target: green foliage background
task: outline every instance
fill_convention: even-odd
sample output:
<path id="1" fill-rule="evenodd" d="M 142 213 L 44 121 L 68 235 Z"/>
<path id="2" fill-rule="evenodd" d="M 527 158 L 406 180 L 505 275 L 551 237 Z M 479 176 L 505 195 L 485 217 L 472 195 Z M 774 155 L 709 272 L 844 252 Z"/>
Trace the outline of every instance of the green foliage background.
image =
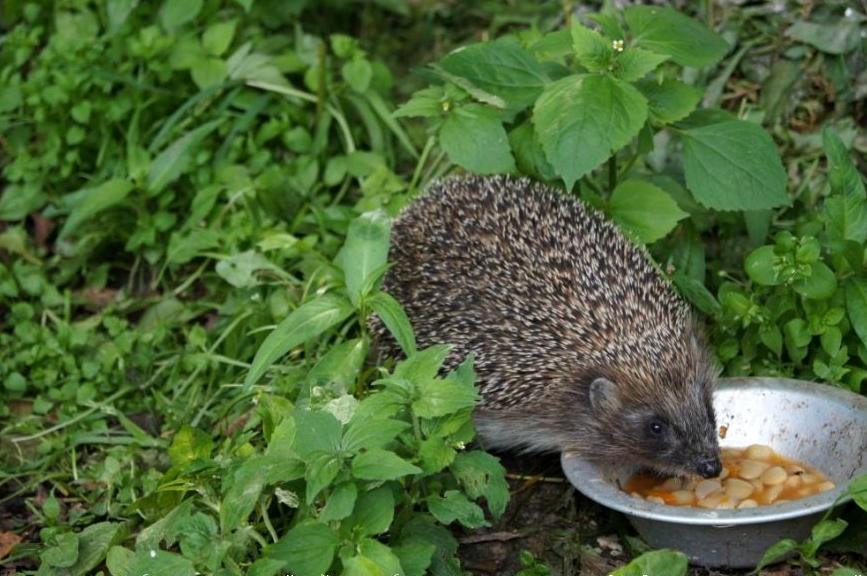
<path id="1" fill-rule="evenodd" d="M 452 374 L 438 374 L 446 348 L 419 350 L 404 312 L 377 284 L 387 266 L 390 217 L 434 179 L 455 170 L 528 175 L 583 198 L 648 247 L 677 288 L 704 314 L 726 375 L 771 374 L 822 380 L 861 393 L 867 370 L 867 200 L 863 182 L 865 67 L 864 16 L 843 2 L 785 11 L 706 4 L 688 16 L 667 8 L 518 3 L 508 9 L 484 3 L 223 0 L 10 2 L 0 7 L 0 382 L 0 528 L 24 539 L 0 564 L 44 574 L 319 574 L 461 574 L 455 537 L 446 526 L 483 527 L 507 507 L 508 488 L 498 459 L 472 447 L 471 410 L 477 399 L 471 358 Z M 366 322 L 375 313 L 392 332 L 408 357 L 403 361 L 373 358 Z M 857 529 L 829 520 L 805 543 L 788 542 L 775 552 L 798 550 L 808 566 L 821 544 Z M 674 553 L 655 553 L 622 568 L 624 574 L 655 566 L 682 575 L 686 559 Z M 545 573 L 530 555 L 522 559 L 527 573 Z M 865 488 L 852 485 L 852 493 L 863 507 Z"/>

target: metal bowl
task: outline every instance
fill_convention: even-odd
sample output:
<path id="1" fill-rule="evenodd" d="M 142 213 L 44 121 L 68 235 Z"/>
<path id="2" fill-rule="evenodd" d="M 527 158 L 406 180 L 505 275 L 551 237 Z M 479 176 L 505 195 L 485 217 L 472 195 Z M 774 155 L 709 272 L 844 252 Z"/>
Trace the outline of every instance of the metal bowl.
<path id="1" fill-rule="evenodd" d="M 722 380 L 714 394 L 717 423 L 728 427 L 725 439 L 720 441 L 722 447 L 741 447 L 756 443 L 768 445 L 784 456 L 811 464 L 827 475 L 838 486 L 833 490 L 796 501 L 742 510 L 710 510 L 651 503 L 631 497 L 619 488 L 636 470 L 632 467 L 609 471 L 570 453 L 563 453 L 561 460 L 565 474 L 576 488 L 590 499 L 625 514 L 643 539 L 654 548 L 675 548 L 685 553 L 693 564 L 704 566 L 754 567 L 767 548 L 783 538 L 802 540 L 808 536 L 812 527 L 840 496 L 846 502 L 846 486 L 851 479 L 867 472 L 867 398 L 824 384 L 777 378 L 732 378 Z"/>

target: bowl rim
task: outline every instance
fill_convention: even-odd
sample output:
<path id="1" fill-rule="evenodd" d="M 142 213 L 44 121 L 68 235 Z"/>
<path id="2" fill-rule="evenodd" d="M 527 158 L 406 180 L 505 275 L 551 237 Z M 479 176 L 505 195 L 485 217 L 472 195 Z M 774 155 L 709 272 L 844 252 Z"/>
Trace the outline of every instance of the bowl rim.
<path id="1" fill-rule="evenodd" d="M 678 507 L 644 501 L 628 495 L 603 476 L 601 468 L 594 463 L 569 452 L 563 452 L 561 456 L 561 465 L 566 476 L 572 485 L 585 496 L 602 505 L 630 516 L 651 520 L 681 524 L 723 527 L 780 521 L 820 513 L 851 500 L 848 490 L 850 480 L 827 492 L 791 502 L 742 510 L 709 510 L 691 507 Z M 742 388 L 747 385 L 754 389 L 758 386 L 767 389 L 778 390 L 782 389 L 813 393 L 821 388 L 822 396 L 832 396 L 836 401 L 853 406 L 867 415 L 867 397 L 830 385 L 809 381 L 770 377 L 738 377 L 720 379 L 716 390 Z M 867 472 L 867 464 L 853 472 L 853 479 Z"/>

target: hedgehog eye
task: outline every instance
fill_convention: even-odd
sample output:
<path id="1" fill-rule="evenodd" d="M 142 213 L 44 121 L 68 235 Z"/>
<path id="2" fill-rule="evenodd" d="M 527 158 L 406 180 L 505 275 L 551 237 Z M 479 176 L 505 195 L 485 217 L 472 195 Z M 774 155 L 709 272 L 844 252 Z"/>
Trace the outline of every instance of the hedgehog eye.
<path id="1" fill-rule="evenodd" d="M 665 428 L 666 424 L 664 421 L 658 418 L 653 418 L 648 424 L 648 429 L 650 433 L 654 436 L 660 436 L 663 432 Z"/>

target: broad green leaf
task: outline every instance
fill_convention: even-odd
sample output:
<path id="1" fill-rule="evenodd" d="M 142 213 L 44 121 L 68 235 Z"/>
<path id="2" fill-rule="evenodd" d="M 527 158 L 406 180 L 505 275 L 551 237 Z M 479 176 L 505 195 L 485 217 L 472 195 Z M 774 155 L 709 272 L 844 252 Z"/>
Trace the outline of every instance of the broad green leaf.
<path id="1" fill-rule="evenodd" d="M 701 91 L 675 79 L 666 78 L 661 83 L 654 80 L 639 81 L 635 85 L 638 89 L 648 100 L 648 113 L 651 120 L 660 124 L 669 124 L 687 117 L 695 108 L 702 96 Z"/>
<path id="2" fill-rule="evenodd" d="M 684 66 L 700 67 L 713 65 L 725 55 L 729 47 L 724 39 L 710 30 L 702 23 L 671 8 L 652 6 L 630 6 L 625 9 L 624 15 L 633 38 L 633 45 L 670 56 L 676 62 Z"/>
<path id="3" fill-rule="evenodd" d="M 403 574 L 403 570 L 400 560 L 389 547 L 375 539 L 369 538 L 365 538 L 359 544 L 359 550 L 364 556 L 373 560 L 385 576 L 391 576 Z"/>
<path id="4" fill-rule="evenodd" d="M 63 239 L 76 231 L 80 225 L 97 214 L 123 201 L 132 189 L 132 185 L 129 181 L 120 179 L 112 179 L 98 186 L 84 189 L 68 195 L 63 199 L 64 204 L 71 209 L 59 233 L 59 238 Z"/>
<path id="5" fill-rule="evenodd" d="M 617 17 L 611 13 L 600 13 L 587 13 L 587 18 L 592 21 L 597 23 L 604 34 L 613 40 L 617 39 L 621 40 L 625 38 L 625 33 Z"/>
<path id="6" fill-rule="evenodd" d="M 436 550 L 436 546 L 428 543 L 412 542 L 411 543 L 401 544 L 397 546 L 392 546 L 392 550 L 399 559 L 406 576 L 424 576 L 428 567 L 430 566 L 432 556 Z"/>
<path id="7" fill-rule="evenodd" d="M 408 101 L 399 106 L 393 114 L 394 118 L 409 117 L 434 117 L 443 114 L 442 101 L 444 97 L 444 93 L 442 88 L 437 85 L 414 92 Z"/>
<path id="8" fill-rule="evenodd" d="M 803 347 L 808 345 L 812 338 L 808 325 L 802 318 L 794 318 L 786 323 L 783 328 L 787 340 L 790 340 L 791 344 L 796 347 Z"/>
<path id="9" fill-rule="evenodd" d="M 257 454 L 246 459 L 232 474 L 230 486 L 224 495 L 220 507 L 220 523 L 223 533 L 227 534 L 245 522 L 250 514 L 254 509 L 265 483 L 265 478 L 262 472 L 263 458 Z"/>
<path id="10" fill-rule="evenodd" d="M 7 221 L 12 221 L 23 220 L 29 214 L 41 208 L 48 199 L 39 186 L 33 185 L 20 186 L 11 184 L 6 184 L 3 191 L 0 195 L 0 220 Z"/>
<path id="11" fill-rule="evenodd" d="M 335 550 L 340 540 L 337 534 L 325 524 L 314 521 L 306 521 L 290 529 L 285 535 L 268 549 L 267 556 L 284 562 L 284 568 L 291 573 L 317 575 L 327 573 L 333 561 Z"/>
<path id="12" fill-rule="evenodd" d="M 340 254 L 339 260 L 344 272 L 345 281 L 347 290 L 354 305 L 358 306 L 361 299 L 364 295 L 363 290 L 373 272 L 379 269 L 386 264 L 388 258 L 391 224 L 387 215 L 380 210 L 363 214 L 355 219 L 350 223 L 345 242 Z"/>
<path id="13" fill-rule="evenodd" d="M 362 367 L 367 356 L 368 348 L 367 339 L 357 338 L 336 345 L 321 357 L 307 375 L 306 380 L 312 383 L 331 385 L 332 389 L 338 392 L 346 392 L 355 381 Z"/>
<path id="14" fill-rule="evenodd" d="M 171 30 L 191 21 L 198 15 L 203 5 L 203 0 L 164 0 L 159 13 L 160 20 L 164 27 Z"/>
<path id="15" fill-rule="evenodd" d="M 811 271 L 808 277 L 795 281 L 792 285 L 793 289 L 805 297 L 816 300 L 824 300 L 829 298 L 833 295 L 837 288 L 837 280 L 834 273 L 827 265 L 820 261 L 811 264 Z"/>
<path id="16" fill-rule="evenodd" d="M 70 576 L 84 576 L 92 573 L 95 568 L 103 562 L 110 547 L 122 524 L 118 522 L 98 522 L 85 528 L 77 535 L 79 539 L 77 561 L 67 569 Z"/>
<path id="17" fill-rule="evenodd" d="M 556 173 L 546 158 L 545 153 L 535 133 L 531 121 L 525 121 L 509 133 L 509 141 L 519 171 L 540 180 L 556 180 Z"/>
<path id="18" fill-rule="evenodd" d="M 848 486 L 848 493 L 850 494 L 857 505 L 864 510 L 867 511 L 867 474 L 858 477 L 851 481 Z"/>
<path id="19" fill-rule="evenodd" d="M 833 519 L 824 519 L 812 527 L 810 538 L 802 545 L 801 550 L 805 557 L 810 558 L 814 558 L 816 553 L 821 546 L 825 543 L 836 538 L 842 534 L 848 525 L 846 521 L 840 518 Z"/>
<path id="20" fill-rule="evenodd" d="M 331 413 L 324 411 L 312 411 L 295 409 L 295 418 L 297 427 L 296 436 L 296 451 L 302 458 L 307 459 L 318 453 L 325 453 L 333 455 L 339 451 L 342 428 L 341 424 Z"/>
<path id="21" fill-rule="evenodd" d="M 418 450 L 419 464 L 425 473 L 430 474 L 439 472 L 452 463 L 457 453 L 455 449 L 449 445 L 443 437 L 437 436 L 430 436 L 422 441 Z"/>
<path id="22" fill-rule="evenodd" d="M 677 270 L 672 277 L 673 282 L 681 294 L 691 303 L 704 313 L 710 316 L 715 316 L 721 313 L 721 307 L 719 303 L 712 293 L 708 290 L 702 282 Z"/>
<path id="23" fill-rule="evenodd" d="M 128 568 L 129 574 L 134 575 L 155 574 L 170 574 L 174 576 L 196 576 L 198 573 L 192 561 L 180 555 L 161 550 L 138 549 Z"/>
<path id="24" fill-rule="evenodd" d="M 479 399 L 478 393 L 474 387 L 467 387 L 452 379 L 434 379 L 418 383 L 419 397 L 412 404 L 412 411 L 421 418 L 433 418 L 452 414 L 464 409 L 472 408 Z"/>
<path id="25" fill-rule="evenodd" d="M 79 555 L 79 547 L 80 543 L 78 535 L 70 532 L 57 534 L 53 539 L 50 539 L 40 554 L 43 565 L 59 568 L 69 568 L 77 563 Z"/>
<path id="26" fill-rule="evenodd" d="M 252 288 L 260 284 L 255 273 L 265 270 L 274 271 L 278 270 L 265 256 L 253 250 L 246 250 L 219 261 L 214 268 L 217 274 L 227 282 L 237 288 Z"/>
<path id="27" fill-rule="evenodd" d="M 457 50 L 448 55 L 440 61 L 440 66 L 449 73 L 469 80 L 475 86 L 504 100 L 509 110 L 516 111 L 522 110 L 534 102 L 549 79 L 539 63 L 521 45 L 516 39 L 507 37 L 489 42 L 475 44 Z"/>
<path id="28" fill-rule="evenodd" d="M 650 244 L 663 237 L 673 230 L 679 221 L 688 216 L 665 191 L 645 181 L 632 179 L 621 182 L 615 189 L 610 199 L 609 207 L 611 216 L 616 223 L 633 234 L 643 243 Z"/>
<path id="29" fill-rule="evenodd" d="M 772 323 L 761 327 L 759 332 L 759 336 L 763 344 L 771 350 L 778 356 L 782 356 L 782 348 L 783 344 L 782 333 L 777 324 Z"/>
<path id="30" fill-rule="evenodd" d="M 388 531 L 394 517 L 395 507 L 394 496 L 389 486 L 385 485 L 363 493 L 359 494 L 353 514 L 342 523 L 343 526 L 351 527 L 364 535 L 376 535 Z"/>
<path id="31" fill-rule="evenodd" d="M 578 62 L 590 72 L 607 72 L 614 56 L 614 52 L 610 43 L 605 40 L 599 33 L 584 26 L 574 20 L 571 28 L 572 46 Z"/>
<path id="32" fill-rule="evenodd" d="M 361 555 L 357 555 L 343 561 L 343 567 L 342 576 L 387 576 L 373 560 Z"/>
<path id="33" fill-rule="evenodd" d="M 849 195 L 861 199 L 867 197 L 863 180 L 848 151 L 839 136 L 830 126 L 826 125 L 822 132 L 824 152 L 828 160 L 828 178 L 832 193 Z"/>
<path id="34" fill-rule="evenodd" d="M 747 256 L 744 263 L 744 268 L 749 278 L 758 284 L 765 286 L 773 286 L 781 284 L 774 269 L 778 259 L 774 251 L 774 246 L 770 245 L 766 245 L 756 249 Z"/>
<path id="35" fill-rule="evenodd" d="M 721 210 L 755 210 L 771 208 L 789 204 L 790 200 L 786 190 L 787 178 L 778 152 L 771 137 L 758 125 L 744 121 L 729 121 L 691 129 L 680 132 L 684 146 L 684 168 L 688 187 L 699 202 L 710 208 Z"/>
<path id="36" fill-rule="evenodd" d="M 230 20 L 223 22 L 219 22 L 212 24 L 207 28 L 202 37 L 202 47 L 210 54 L 214 56 L 222 56 L 229 47 L 235 34 L 237 20 Z"/>
<path id="37" fill-rule="evenodd" d="M 844 54 L 856 48 L 860 41 L 861 26 L 856 19 L 839 18 L 832 23 L 824 24 L 802 21 L 798 21 L 786 31 L 786 35 L 796 40 L 813 46 L 824 52 L 831 54 Z"/>
<path id="38" fill-rule="evenodd" d="M 485 519 L 483 511 L 479 506 L 467 499 L 465 495 L 456 490 L 447 490 L 442 497 L 438 496 L 429 497 L 427 501 L 428 509 L 438 521 L 447 525 L 457 520 L 461 524 L 467 528 L 474 529 L 490 525 Z"/>
<path id="39" fill-rule="evenodd" d="M 641 576 L 645 575 L 662 576 L 685 576 L 687 572 L 688 562 L 686 555 L 678 551 L 665 549 L 646 552 L 613 572 L 611 576 Z"/>
<path id="40" fill-rule="evenodd" d="M 151 164 L 148 175 L 148 194 L 154 196 L 184 173 L 188 166 L 193 154 L 202 140 L 218 127 L 224 120 L 218 119 L 209 122 L 187 133 L 158 154 Z"/>
<path id="41" fill-rule="evenodd" d="M 442 366 L 451 348 L 447 345 L 434 345 L 420 351 L 397 364 L 394 371 L 394 377 L 402 378 L 416 382 L 421 382 L 435 378 Z"/>
<path id="42" fill-rule="evenodd" d="M 416 350 L 415 336 L 409 319 L 399 302 L 386 292 L 378 292 L 368 302 L 373 310 L 380 318 L 407 356 L 414 354 Z"/>
<path id="43" fill-rule="evenodd" d="M 202 252 L 216 248 L 220 243 L 221 235 L 217 230 L 207 229 L 194 229 L 184 234 L 177 232 L 173 232 L 170 238 L 166 255 L 166 262 L 173 265 L 185 264 L 201 254 Z"/>
<path id="44" fill-rule="evenodd" d="M 106 558 L 106 566 L 109 572 L 113 576 L 133 576 L 129 570 L 135 558 L 135 552 L 121 546 L 112 546 L 108 551 Z"/>
<path id="45" fill-rule="evenodd" d="M 344 79 L 351 88 L 357 92 L 363 93 L 367 91 L 373 76 L 373 71 L 370 62 L 366 59 L 361 57 L 357 57 L 345 63 L 342 67 L 341 72 Z"/>
<path id="46" fill-rule="evenodd" d="M 345 451 L 356 452 L 363 449 L 382 448 L 390 443 L 404 430 L 409 427 L 408 423 L 384 417 L 369 417 L 365 414 L 356 414 L 347 427 L 342 439 L 342 446 Z"/>
<path id="47" fill-rule="evenodd" d="M 203 90 L 218 85 L 225 81 L 228 71 L 227 65 L 225 61 L 219 58 L 213 57 L 203 57 L 197 59 L 191 67 L 191 76 L 198 89 Z"/>
<path id="48" fill-rule="evenodd" d="M 832 326 L 827 326 L 820 337 L 820 342 L 823 349 L 828 355 L 833 357 L 839 351 L 842 341 L 842 334 L 839 328 Z"/>
<path id="49" fill-rule="evenodd" d="M 421 473 L 421 469 L 411 464 L 397 455 L 393 452 L 378 448 L 373 448 L 355 457 L 352 463 L 352 473 L 354 477 L 366 480 L 394 480 L 408 475 Z"/>
<path id="50" fill-rule="evenodd" d="M 635 47 L 627 49 L 618 56 L 615 62 L 615 75 L 622 80 L 629 82 L 633 82 L 641 79 L 654 70 L 664 61 L 668 60 L 669 56 Z"/>
<path id="51" fill-rule="evenodd" d="M 440 144 L 447 153 L 452 162 L 470 171 L 483 174 L 507 173 L 513 171 L 515 167 L 508 142 L 508 138 L 498 112 L 481 104 L 468 104 L 457 108 L 450 112 L 439 132 Z"/>
<path id="52" fill-rule="evenodd" d="M 867 347 L 867 279 L 860 277 L 854 277 L 849 279 L 846 285 L 846 304 L 849 320 L 854 330 L 861 340 L 861 342 Z"/>
<path id="53" fill-rule="evenodd" d="M 320 522 L 329 522 L 341 520 L 351 514 L 354 508 L 357 497 L 357 488 L 354 482 L 349 481 L 337 485 L 328 497 L 325 505 L 319 515 Z"/>
<path id="54" fill-rule="evenodd" d="M 308 461 L 305 472 L 306 490 L 306 502 L 308 506 L 312 504 L 317 495 L 327 486 L 330 485 L 340 471 L 342 464 L 341 459 L 332 454 L 319 454 Z"/>
<path id="55" fill-rule="evenodd" d="M 353 312 L 354 308 L 350 302 L 344 298 L 331 295 L 324 295 L 307 302 L 295 310 L 268 335 L 257 351 L 244 382 L 244 387 L 248 388 L 257 382 L 271 365 L 294 347 L 312 339 L 348 318 Z"/>
<path id="56" fill-rule="evenodd" d="M 459 453 L 450 467 L 451 471 L 469 497 L 473 499 L 484 497 L 491 512 L 496 517 L 502 515 L 505 510 L 509 500 L 509 487 L 505 477 L 505 469 L 495 456 L 479 450 Z"/>
<path id="57" fill-rule="evenodd" d="M 213 449 L 213 441 L 210 435 L 188 425 L 184 425 L 175 435 L 169 448 L 168 453 L 174 467 L 180 467 L 199 459 L 208 459 Z"/>
<path id="58" fill-rule="evenodd" d="M 536 102 L 533 119 L 538 137 L 544 149 L 548 160 L 570 190 L 575 182 L 610 157 L 612 153 L 625 145 L 638 134 L 646 119 L 647 111 L 646 100 L 632 85 L 608 76 L 580 75 L 567 77 L 550 84 Z"/>
<path id="59" fill-rule="evenodd" d="M 284 417 L 274 428 L 271 434 L 267 448 L 265 453 L 266 457 L 271 457 L 285 459 L 293 458 L 297 456 L 295 447 L 297 432 L 297 427 L 294 415 L 290 414 Z"/>

